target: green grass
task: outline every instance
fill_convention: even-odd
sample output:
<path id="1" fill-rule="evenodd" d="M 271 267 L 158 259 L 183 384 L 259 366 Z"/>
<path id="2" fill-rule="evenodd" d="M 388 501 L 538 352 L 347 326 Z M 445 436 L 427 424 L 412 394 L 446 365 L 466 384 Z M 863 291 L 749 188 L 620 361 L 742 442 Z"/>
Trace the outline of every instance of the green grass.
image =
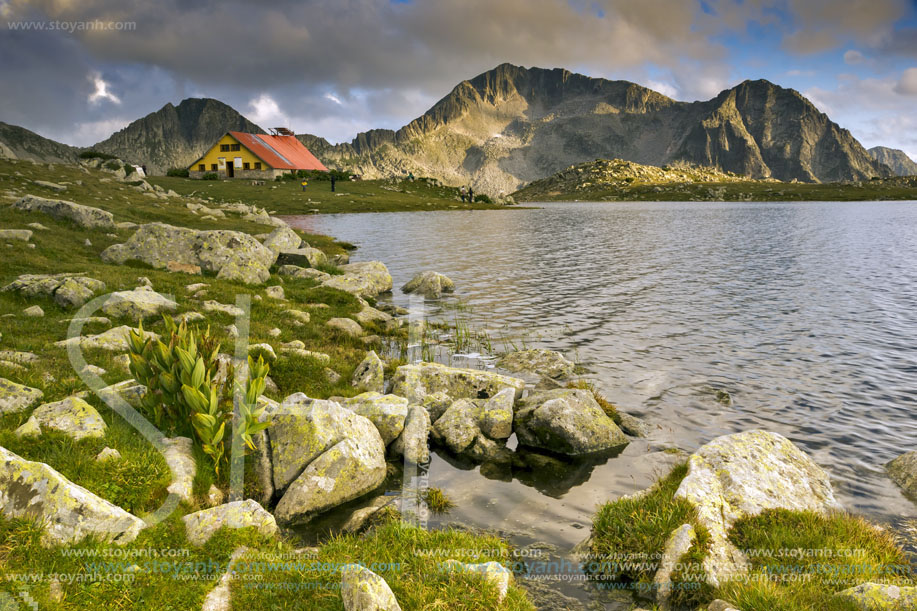
<path id="1" fill-rule="evenodd" d="M 447 513 L 455 504 L 446 494 L 442 489 L 434 487 L 430 487 L 426 489 L 424 496 L 424 500 L 433 513 Z"/>
<path id="2" fill-rule="evenodd" d="M 246 587 L 245 582 L 233 581 L 232 592 L 234 608 L 282 610 L 304 609 L 303 600 L 308 600 L 308 609 L 316 611 L 341 610 L 340 594 L 336 588 L 340 582 L 340 567 L 349 563 L 361 563 L 386 579 L 402 609 L 438 609 L 453 611 L 476 611 L 484 609 L 525 610 L 534 608 L 519 588 L 512 586 L 502 604 L 498 603 L 496 588 L 476 575 L 441 570 L 440 564 L 449 557 L 465 562 L 487 562 L 496 558 L 508 556 L 508 548 L 500 539 L 454 531 L 427 531 L 395 521 L 377 526 L 364 536 L 350 535 L 335 537 L 322 546 L 315 557 L 305 559 L 304 564 L 316 563 L 318 568 L 307 566 L 270 572 L 257 587 Z"/>
<path id="3" fill-rule="evenodd" d="M 795 512 L 784 510 L 768 510 L 757 516 L 738 520 L 729 537 L 739 549 L 757 551 L 750 555 L 752 579 L 745 583 L 732 582 L 720 588 L 718 595 L 744 609 L 772 609 L 776 611 L 853 611 L 858 608 L 848 601 L 834 597 L 834 593 L 868 581 L 910 585 L 912 577 L 907 557 L 894 541 L 892 536 L 861 518 L 841 513 L 827 516 L 811 512 Z"/>
<path id="4" fill-rule="evenodd" d="M 263 185 L 252 185 L 251 181 L 237 180 L 204 181 L 174 177 L 150 177 L 148 181 L 184 195 L 193 195 L 218 202 L 243 202 L 265 208 L 273 213 L 284 215 L 318 213 L 334 213 L 493 209 L 500 206 L 484 203 L 462 203 L 456 188 L 433 186 L 422 178 L 414 181 L 397 180 L 337 181 L 335 192 L 331 192 L 329 181 L 311 181 L 304 192 L 297 181 L 268 181 Z"/>

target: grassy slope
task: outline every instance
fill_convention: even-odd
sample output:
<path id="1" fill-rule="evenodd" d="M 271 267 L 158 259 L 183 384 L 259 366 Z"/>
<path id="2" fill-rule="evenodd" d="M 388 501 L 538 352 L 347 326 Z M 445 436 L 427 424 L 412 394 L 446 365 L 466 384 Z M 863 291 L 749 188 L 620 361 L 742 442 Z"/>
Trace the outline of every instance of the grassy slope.
<path id="1" fill-rule="evenodd" d="M 159 221 L 196 228 L 225 228 L 263 234 L 272 228 L 231 218 L 207 221 L 189 212 L 182 197 L 165 201 L 153 199 L 99 171 L 85 172 L 76 167 L 0 161 L 0 229 L 19 229 L 38 221 L 48 230 L 33 230 L 33 250 L 20 241 L 0 241 L 0 287 L 24 273 L 83 272 L 106 283 L 108 292 L 137 286 L 140 275 L 149 278 L 157 291 L 174 295 L 181 311 L 198 311 L 201 305 L 185 287 L 202 281 L 208 284 L 205 298 L 233 304 L 237 293 L 264 295 L 264 287 L 252 287 L 207 276 L 175 274 L 142 266 L 115 266 L 102 263 L 98 254 L 109 245 L 125 241 L 134 230 L 103 231 L 82 229 L 41 214 L 20 212 L 6 205 L 26 193 L 69 200 L 111 211 L 117 221 Z M 160 506 L 171 476 L 161 456 L 132 429 L 95 397 L 88 398 L 109 425 L 105 438 L 76 442 L 49 432 L 34 440 L 17 439 L 11 432 L 28 418 L 30 411 L 0 418 L 0 445 L 28 459 L 45 462 L 93 492 L 141 516 Z M 316 286 L 312 280 L 273 276 L 267 284 L 283 284 L 288 301 L 252 300 L 250 343 L 304 341 L 307 349 L 331 355 L 330 367 L 342 375 L 339 383 L 330 384 L 323 373 L 326 365 L 309 358 L 280 358 L 269 373 L 280 389 L 267 395 L 278 398 L 300 390 L 313 397 L 356 394 L 348 379 L 368 348 L 361 340 L 330 331 L 324 324 L 329 318 L 353 315 L 362 307 L 352 295 Z M 94 571 L 83 560 L 64 557 L 59 550 L 44 550 L 37 545 L 36 527 L 26 521 L 0 519 L 0 575 L 9 577 L 14 573 L 78 573 L 85 580 L 63 585 L 66 609 L 99 608 L 175 609 L 198 608 L 213 581 L 175 580 L 171 576 L 141 573 L 133 585 L 85 577 Z M 0 292 L 0 350 L 34 351 L 41 359 L 24 371 L 0 366 L 0 376 L 43 390 L 45 402 L 58 400 L 86 389 L 71 367 L 64 350 L 52 344 L 66 337 L 67 322 L 74 315 L 47 298 L 25 299 L 12 292 Z M 460 595 L 463 604 L 487 604 L 494 593 L 485 589 L 470 593 L 464 580 L 434 580 L 425 587 L 423 575 L 411 573 L 401 577 L 413 584 L 405 609 L 418 608 L 411 601 L 439 599 L 450 607 Z M 233 533 L 192 554 L 192 560 L 225 562 L 234 544 L 243 540 L 261 550 L 292 549 L 291 544 L 263 541 L 248 534 Z M 140 549 L 148 546 L 188 548 L 178 516 L 144 533 L 129 549 Z M 105 382 L 113 383 L 131 377 L 115 365 L 112 352 L 88 351 L 86 360 L 107 370 Z M 181 507 L 180 514 L 199 509 L 212 477 L 200 455 L 195 502 Z M 223 341 L 223 352 L 234 351 L 225 327 L 235 321 L 226 314 L 210 314 L 205 322 Z M 438 541 L 436 533 L 408 533 L 391 535 L 403 542 L 402 552 L 416 541 L 448 547 L 450 540 Z M 269 608 L 277 593 L 254 589 L 245 595 L 247 608 Z M 379 548 L 357 537 L 349 538 L 351 554 L 369 559 Z M 326 236 L 302 235 L 311 244 L 331 253 L 344 252 L 342 246 Z M 310 312 L 312 320 L 304 326 L 292 327 L 283 312 L 291 307 Z M 101 464 L 93 459 L 105 445 L 118 449 L 125 460 Z M 67 192 L 60 194 L 34 185 L 33 178 L 69 184 Z M 26 588 L 42 604 L 49 598 L 47 579 Z M 21 310 L 36 303 L 46 312 L 42 318 L 25 317 Z M 522 595 L 514 590 L 506 608 L 527 608 Z M 84 334 L 104 332 L 110 326 L 98 323 L 85 326 Z M 336 591 L 324 604 L 329 608 L 341 608 Z M 0 589 L 18 593 L 21 583 L 7 582 Z M 161 332 L 162 323 L 150 321 L 144 328 Z M 113 319 L 111 325 L 132 324 L 136 321 Z M 267 334 L 274 327 L 282 329 L 279 338 Z M 383 333 L 383 329 L 367 327 L 367 333 Z M 83 547 L 105 548 L 89 541 Z M 469 539 L 454 542 L 469 548 Z"/>
<path id="2" fill-rule="evenodd" d="M 241 201 L 259 206 L 279 215 L 306 214 L 311 212 L 330 213 L 413 211 L 453 209 L 494 209 L 494 205 L 477 203 L 473 204 L 462 204 L 456 188 L 432 186 L 424 180 L 406 181 L 374 180 L 336 183 L 336 192 L 330 192 L 330 182 L 310 180 L 306 192 L 302 191 L 299 181 L 268 182 L 264 185 L 253 185 L 246 180 L 204 181 L 173 177 L 153 177 L 150 182 L 184 195 L 193 194 L 219 202 L 230 202 Z"/>

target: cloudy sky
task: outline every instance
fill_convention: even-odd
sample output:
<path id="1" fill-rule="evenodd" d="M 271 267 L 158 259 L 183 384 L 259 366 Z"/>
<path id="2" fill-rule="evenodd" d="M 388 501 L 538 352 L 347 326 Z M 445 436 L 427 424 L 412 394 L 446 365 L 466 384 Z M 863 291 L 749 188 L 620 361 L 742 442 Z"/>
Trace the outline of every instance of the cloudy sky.
<path id="1" fill-rule="evenodd" d="M 165 104 L 189 97 L 214 97 L 226 102 L 262 126 L 286 126 L 340 142 L 373 127 L 398 128 L 422 113 L 458 83 L 506 61 L 525 66 L 562 67 L 593 76 L 636 81 L 679 100 L 707 99 L 745 79 L 763 78 L 800 91 L 869 147 L 880 144 L 900 148 L 917 157 L 917 0 L 302 0 L 298 1 L 214 0 L 0 0 L 0 121 L 20 125 L 54 139 L 76 145 L 89 145 Z"/>

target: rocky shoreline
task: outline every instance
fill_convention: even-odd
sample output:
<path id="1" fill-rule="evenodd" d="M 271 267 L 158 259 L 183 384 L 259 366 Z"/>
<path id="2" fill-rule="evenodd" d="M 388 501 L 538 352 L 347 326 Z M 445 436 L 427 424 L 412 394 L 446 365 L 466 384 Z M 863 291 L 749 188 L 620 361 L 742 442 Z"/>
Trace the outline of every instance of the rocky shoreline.
<path id="1" fill-rule="evenodd" d="M 517 470 L 570 469 L 582 459 L 605 460 L 646 431 L 643 422 L 616 410 L 575 377 L 576 365 L 557 352 L 532 348 L 500 355 L 497 371 L 453 367 L 434 362 L 403 362 L 382 352 L 387 341 L 409 336 L 409 318 L 376 299 L 392 290 L 393 279 L 382 261 L 352 263 L 341 249 L 317 248 L 266 211 L 240 204 L 218 206 L 160 191 L 144 182 L 130 186 L 146 199 L 207 221 L 234 218 L 269 230 L 256 233 L 225 228 L 191 228 L 158 221 L 134 224 L 101 207 L 11 190 L 0 241 L 23 251 L 51 248 L 41 233 L 74 240 L 85 235 L 87 272 L 4 274 L 1 293 L 6 311 L 0 354 L 0 415 L 3 419 L 0 476 L 0 515 L 11 524 L 42 523 L 36 546 L 48 549 L 94 543 L 128 546 L 161 527 L 155 517 L 160 507 L 171 507 L 173 539 L 201 551 L 236 530 L 247 544 L 232 547 L 218 586 L 196 593 L 204 609 L 226 609 L 256 595 L 233 584 L 231 576 L 252 545 L 296 545 L 291 529 L 348 506 L 344 532 L 356 546 L 375 537 L 402 536 L 401 520 L 417 520 L 416 485 L 406 481 L 401 503 L 379 495 L 395 472 L 421 470 L 434 450 L 478 466 L 486 477 L 511 479 Z M 716 594 L 746 600 L 728 584 L 761 570 L 732 540 L 738 523 L 779 510 L 833 519 L 844 511 L 834 497 L 829 475 L 786 438 L 763 430 L 717 437 L 691 454 L 675 490 L 658 487 L 600 508 L 586 552 L 604 560 L 626 547 L 627 536 L 610 525 L 624 503 L 638 516 L 661 493 L 666 505 L 687 507 L 685 522 L 658 525 L 653 537 L 664 542 L 657 570 L 625 581 L 651 583 L 649 597 L 665 610 L 683 604 L 676 585 L 695 581 L 701 594 L 689 601 L 713 609 L 739 608 L 739 601 L 705 600 Z M 129 353 L 129 331 L 142 320 L 149 338 L 167 337 L 162 315 L 206 326 L 213 324 L 228 344 L 245 332 L 250 344 L 242 351 L 269 363 L 278 380 L 265 379 L 265 394 L 257 398 L 259 421 L 265 424 L 245 462 L 249 474 L 242 498 L 231 498 L 227 480 L 206 472 L 196 439 L 161 433 L 149 443 L 120 420 L 129 409 L 142 410 L 152 391 L 130 378 L 138 366 Z M 101 480 L 124 467 L 142 443 L 164 466 L 155 481 L 168 485 L 133 508 L 120 507 L 98 480 L 85 480 L 58 448 L 83 448 L 102 443 L 91 464 Z M 348 560 L 332 573 L 345 609 L 401 609 L 409 586 L 431 576 L 382 574 Z M 437 559 L 435 582 L 485 584 L 482 597 L 505 608 L 531 608 L 513 572 L 499 561 L 475 562 L 455 550 Z M 917 597 L 912 573 L 897 571 L 884 581 L 861 581 L 835 595 L 862 609 L 909 607 Z M 401 290 L 436 299 L 457 289 L 448 277 L 423 270 Z M 889 464 L 889 473 L 910 496 L 917 496 L 917 459 L 911 451 Z M 221 352 L 218 388 L 228 387 L 244 361 Z M 265 314 L 249 330 L 243 302 L 229 303 L 232 294 L 245 293 Z M 19 328 L 53 337 L 39 354 L 25 349 Z M 75 353 L 105 365 L 87 364 L 62 387 L 54 376 L 65 376 Z M 100 167 L 87 162 L 80 171 L 101 184 Z M 41 328 L 45 313 L 70 325 Z M 39 377 L 41 363 L 54 358 L 60 367 Z M 691 581 L 678 567 L 693 563 L 700 572 Z M 604 573 L 620 578 L 621 571 L 589 570 L 599 584 Z M 49 581 L 39 595 L 53 600 L 55 586 Z M 68 337 L 67 329 L 86 326 L 94 331 Z M 65 193 L 74 183 L 43 181 Z M 131 269 L 153 275 L 124 280 Z M 122 185 L 129 177 L 109 171 Z"/>

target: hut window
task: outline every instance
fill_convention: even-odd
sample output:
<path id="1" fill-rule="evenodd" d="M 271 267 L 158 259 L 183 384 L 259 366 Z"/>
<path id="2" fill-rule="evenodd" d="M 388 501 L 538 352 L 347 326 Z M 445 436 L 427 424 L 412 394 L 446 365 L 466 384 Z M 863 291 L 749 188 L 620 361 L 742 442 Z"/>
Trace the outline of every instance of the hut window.
<path id="1" fill-rule="evenodd" d="M 211 170 L 213 171 L 217 171 L 218 169 L 218 165 L 216 164 L 211 164 Z"/>
<path id="2" fill-rule="evenodd" d="M 260 170 L 262 169 L 261 164 L 261 162 L 255 162 L 254 165 L 254 169 L 256 170 Z"/>
<path id="3" fill-rule="evenodd" d="M 233 151 L 241 151 L 240 144 L 231 144 L 230 146 L 230 150 Z"/>
<path id="4" fill-rule="evenodd" d="M 228 144 L 221 144 L 220 146 L 220 150 L 221 152 L 225 152 L 230 150 L 230 145 Z"/>
<path id="5" fill-rule="evenodd" d="M 250 163 L 248 162 L 243 162 L 243 169 L 245 170 L 249 170 L 250 168 Z"/>

